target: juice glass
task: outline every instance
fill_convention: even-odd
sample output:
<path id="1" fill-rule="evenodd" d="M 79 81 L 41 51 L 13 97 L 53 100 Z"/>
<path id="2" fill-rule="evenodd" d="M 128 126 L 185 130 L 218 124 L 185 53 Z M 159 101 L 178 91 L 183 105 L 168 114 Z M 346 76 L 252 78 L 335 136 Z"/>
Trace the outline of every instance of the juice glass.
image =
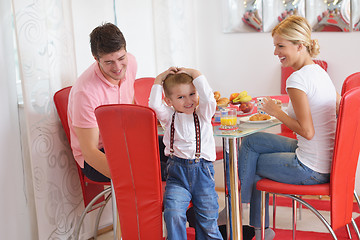
<path id="1" fill-rule="evenodd" d="M 236 109 L 233 109 L 229 108 L 227 109 L 223 109 L 221 112 L 221 120 L 220 118 L 221 124 L 221 128 L 226 129 L 231 129 L 236 127 L 237 121 L 237 116 Z"/>

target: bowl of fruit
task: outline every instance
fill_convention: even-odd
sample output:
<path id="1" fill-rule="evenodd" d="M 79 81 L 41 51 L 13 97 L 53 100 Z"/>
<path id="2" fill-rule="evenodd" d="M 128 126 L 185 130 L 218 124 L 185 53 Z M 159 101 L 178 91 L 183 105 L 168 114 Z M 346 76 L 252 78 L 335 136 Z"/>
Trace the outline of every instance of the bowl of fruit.
<path id="1" fill-rule="evenodd" d="M 231 94 L 230 99 L 230 105 L 237 108 L 238 109 L 237 114 L 238 115 L 246 115 L 251 114 L 253 110 L 255 105 L 255 101 L 251 99 L 253 98 L 252 97 L 248 95 L 246 91 L 243 91 L 239 93 L 235 93 Z"/>

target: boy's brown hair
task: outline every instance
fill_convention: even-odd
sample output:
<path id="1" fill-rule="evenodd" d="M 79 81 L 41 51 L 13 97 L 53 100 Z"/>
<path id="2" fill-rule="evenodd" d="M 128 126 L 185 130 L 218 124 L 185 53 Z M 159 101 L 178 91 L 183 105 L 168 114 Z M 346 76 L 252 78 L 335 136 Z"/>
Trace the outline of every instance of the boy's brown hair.
<path id="1" fill-rule="evenodd" d="M 172 93 L 171 90 L 174 86 L 181 84 L 191 84 L 193 80 L 193 78 L 187 74 L 185 73 L 182 73 L 178 74 L 168 74 L 163 83 L 163 87 L 164 91 L 166 97 L 170 97 Z"/>

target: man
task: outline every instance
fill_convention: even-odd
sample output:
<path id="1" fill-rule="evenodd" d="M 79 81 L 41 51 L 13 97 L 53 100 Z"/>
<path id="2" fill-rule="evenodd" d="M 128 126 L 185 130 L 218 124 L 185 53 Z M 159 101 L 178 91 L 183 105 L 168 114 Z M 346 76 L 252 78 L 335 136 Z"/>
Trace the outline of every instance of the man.
<path id="1" fill-rule="evenodd" d="M 111 23 L 107 23 L 97 27 L 91 32 L 90 37 L 91 52 L 95 60 L 93 64 L 80 75 L 70 92 L 68 106 L 68 121 L 70 130 L 71 146 L 74 157 L 86 177 L 94 181 L 101 182 L 110 182 L 110 173 L 103 147 L 94 111 L 97 106 L 108 104 L 129 104 L 134 103 L 134 83 L 136 78 L 137 64 L 135 57 L 126 51 L 126 42 L 124 37 L 118 27 Z M 159 143 L 162 172 L 162 179 L 165 180 L 165 169 L 167 157 L 164 154 L 164 148 L 162 137 L 159 137 Z M 120 237 L 119 231 L 116 236 Z"/>
<path id="2" fill-rule="evenodd" d="M 94 112 L 95 108 L 101 105 L 108 104 L 129 104 L 134 103 L 134 82 L 136 77 L 137 67 L 137 63 L 135 57 L 126 51 L 126 42 L 124 37 L 118 27 L 111 23 L 107 23 L 97 27 L 91 32 L 90 37 L 91 51 L 95 61 L 78 79 L 71 90 L 69 98 L 68 113 L 71 141 L 71 145 L 74 157 L 84 173 L 89 179 L 100 182 L 106 182 L 110 181 L 110 172 L 103 149 L 102 142 Z"/>

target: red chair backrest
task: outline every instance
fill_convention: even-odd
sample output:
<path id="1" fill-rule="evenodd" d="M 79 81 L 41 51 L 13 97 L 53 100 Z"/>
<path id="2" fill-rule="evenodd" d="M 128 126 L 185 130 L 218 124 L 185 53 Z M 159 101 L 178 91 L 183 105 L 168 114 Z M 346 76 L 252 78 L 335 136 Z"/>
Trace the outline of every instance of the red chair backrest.
<path id="1" fill-rule="evenodd" d="M 294 72 L 293 68 L 289 67 L 281 67 L 281 94 L 287 94 L 286 89 L 286 81 L 289 76 Z M 320 60 L 314 60 L 315 63 L 319 65 L 326 71 L 327 71 L 328 65 L 326 61 Z"/>
<path id="2" fill-rule="evenodd" d="M 62 89 L 56 92 L 53 97 L 56 108 L 63 128 L 67 137 L 69 144 L 71 143 L 70 135 L 70 131 L 68 123 L 68 118 L 67 114 L 69 94 L 70 94 L 71 86 Z M 90 180 L 85 177 L 81 169 L 78 164 L 76 164 L 77 168 L 83 195 L 84 202 L 85 208 L 94 197 L 104 190 L 104 185 L 108 185 L 108 183 L 97 183 Z M 104 202 L 104 197 L 100 197 L 96 203 L 96 204 Z M 91 209 L 93 210 L 97 208 Z"/>
<path id="3" fill-rule="evenodd" d="M 139 105 L 146 106 L 148 106 L 149 97 L 150 95 L 151 89 L 154 83 L 155 78 L 149 77 L 147 78 L 140 78 L 135 80 L 134 87 L 134 93 L 135 103 Z"/>
<path id="4" fill-rule="evenodd" d="M 67 112 L 68 106 L 68 101 L 69 95 L 71 88 L 71 86 L 67 87 L 66 87 L 56 92 L 53 97 L 55 105 L 56 108 L 61 122 L 69 143 L 70 143 L 70 130 L 68 124 Z"/>
<path id="5" fill-rule="evenodd" d="M 359 156 L 360 146 L 360 87 L 347 91 L 342 98 L 340 105 L 340 109 L 338 117 L 334 149 L 330 183 L 331 185 L 331 224 L 334 230 L 351 222 L 353 203 L 353 197 L 357 164 Z"/>
<path id="6" fill-rule="evenodd" d="M 95 113 L 102 138 L 115 192 L 118 211 L 122 235 L 123 239 L 145 239 L 151 237 L 151 239 L 162 239 L 162 202 L 163 198 L 158 145 L 157 121 L 155 112 L 150 108 L 138 105 L 126 104 L 101 105 L 96 109 Z"/>
<path id="7" fill-rule="evenodd" d="M 342 88 L 341 95 L 344 95 L 344 93 L 351 89 L 356 87 L 360 87 L 360 72 L 356 72 L 348 76 L 343 83 Z"/>

